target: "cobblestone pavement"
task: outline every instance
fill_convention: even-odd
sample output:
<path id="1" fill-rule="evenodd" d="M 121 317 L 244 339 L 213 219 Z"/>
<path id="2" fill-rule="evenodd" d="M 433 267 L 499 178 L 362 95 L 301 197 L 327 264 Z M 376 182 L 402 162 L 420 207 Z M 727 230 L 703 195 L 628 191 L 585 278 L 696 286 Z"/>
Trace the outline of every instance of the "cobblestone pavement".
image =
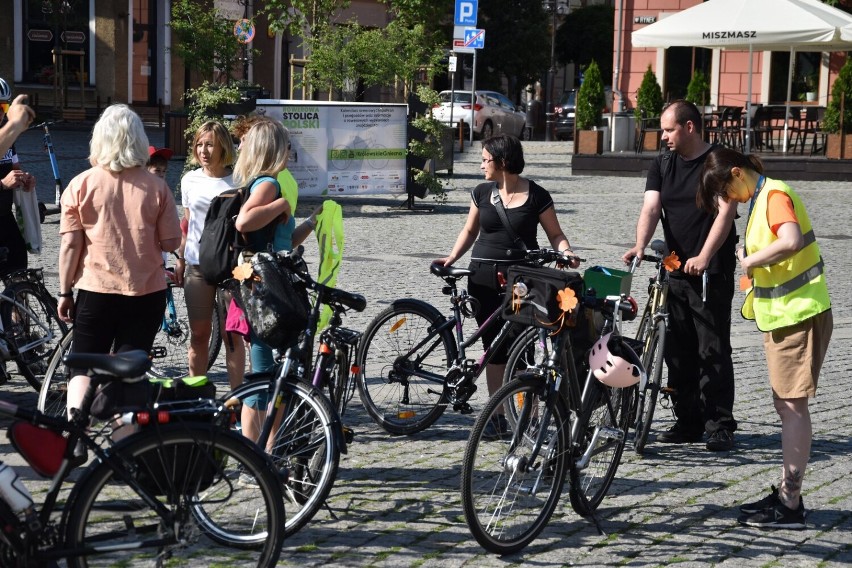
<path id="1" fill-rule="evenodd" d="M 772 406 L 759 333 L 735 311 L 733 318 L 734 356 L 738 383 L 735 414 L 740 423 L 734 452 L 709 454 L 701 444 L 668 447 L 651 441 L 643 458 L 626 451 L 611 491 L 598 510 L 605 537 L 573 512 L 565 497 L 542 535 L 521 553 L 501 559 L 483 551 L 471 537 L 462 515 L 459 491 L 461 461 L 467 435 L 475 416 L 447 412 L 431 429 L 412 437 L 391 437 L 372 423 L 355 396 L 345 420 L 356 430 L 356 440 L 343 460 L 326 509 L 285 545 L 281 566 L 389 566 L 602 565 L 847 566 L 852 562 L 851 414 L 846 396 L 852 389 L 849 360 L 843 354 L 850 345 L 852 306 L 848 275 L 842 276 L 852 260 L 847 208 L 852 182 L 798 182 L 794 185 L 808 206 L 822 246 L 834 308 L 835 328 L 816 399 L 810 404 L 815 436 L 803 494 L 810 510 L 807 531 L 766 531 L 738 526 L 736 506 L 762 496 L 780 475 L 780 424 Z M 445 309 L 439 281 L 428 273 L 429 260 L 448 254 L 470 205 L 467 191 L 480 181 L 478 144 L 457 159 L 444 206 L 421 200 L 409 211 L 401 199 L 373 196 L 343 198 L 346 250 L 338 285 L 368 297 L 365 313 L 347 316 L 347 326 L 360 330 L 393 299 L 406 296 L 427 300 Z M 525 143 L 527 175 L 552 192 L 563 228 L 586 265 L 618 266 L 620 254 L 631 245 L 645 181 L 641 178 L 571 176 L 570 143 Z M 87 133 L 56 130 L 54 136 L 64 182 L 86 167 Z M 45 201 L 52 202 L 52 175 L 37 132 L 30 132 L 18 143 L 24 166 L 37 174 Z M 57 217 L 53 214 L 44 225 L 45 253 L 30 264 L 45 266 L 50 288 L 56 290 Z M 20 466 L 30 489 L 46 490 L 5 441 L 0 446 L 0 459 Z M 35 403 L 35 395 L 17 375 L 3 389 L 21 403 Z M 646 266 L 632 288 L 640 304 L 647 298 L 641 282 L 651 272 Z M 174 161 L 168 178 L 174 188 L 183 162 Z M 302 217 L 319 199 L 303 198 L 299 203 Z M 662 410 L 657 425 L 661 430 L 671 424 L 671 414 Z M 225 390 L 222 361 L 211 372 Z M 481 408 L 485 399 L 481 391 L 472 399 L 475 410 Z M 162 130 L 152 129 L 151 141 L 162 145 Z M 237 554 L 233 559 L 217 559 L 239 565 Z M 316 247 L 308 246 L 307 259 Z"/>

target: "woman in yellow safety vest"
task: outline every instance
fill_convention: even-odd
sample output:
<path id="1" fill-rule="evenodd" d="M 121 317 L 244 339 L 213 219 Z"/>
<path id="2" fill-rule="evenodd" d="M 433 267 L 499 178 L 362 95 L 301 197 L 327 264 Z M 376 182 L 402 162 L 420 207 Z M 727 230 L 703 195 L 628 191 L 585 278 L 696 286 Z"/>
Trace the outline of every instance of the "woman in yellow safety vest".
<path id="1" fill-rule="evenodd" d="M 764 332 L 764 346 L 775 408 L 781 419 L 783 467 L 780 486 L 763 499 L 740 506 L 740 523 L 752 526 L 783 528 L 804 528 L 806 511 L 801 497 L 802 481 L 810 453 L 812 434 L 807 398 L 815 396 L 818 378 L 832 332 L 833 320 L 821 253 L 806 210 L 799 196 L 786 183 L 763 176 L 763 163 L 755 156 L 747 156 L 727 148 L 717 148 L 706 160 L 697 199 L 699 206 L 715 212 L 719 199 L 750 203 L 744 246 L 738 248 L 737 255 L 744 273 L 740 288 L 748 291 L 742 313 L 745 318 L 755 320 L 758 328 Z"/>

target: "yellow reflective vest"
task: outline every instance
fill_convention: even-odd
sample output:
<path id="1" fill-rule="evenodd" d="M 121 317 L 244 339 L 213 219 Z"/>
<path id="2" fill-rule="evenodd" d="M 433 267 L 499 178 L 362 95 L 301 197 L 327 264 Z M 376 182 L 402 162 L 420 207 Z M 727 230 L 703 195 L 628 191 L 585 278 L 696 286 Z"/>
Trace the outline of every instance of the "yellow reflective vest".
<path id="1" fill-rule="evenodd" d="M 748 222 L 746 232 L 746 254 L 752 254 L 768 246 L 778 238 L 772 232 L 767 219 L 768 198 L 771 191 L 782 191 L 790 197 L 804 238 L 804 246 L 792 256 L 780 262 L 765 266 L 753 267 L 753 286 L 741 311 L 744 317 L 755 320 L 760 331 L 769 331 L 796 324 L 825 311 L 830 308 L 830 300 L 824 274 L 824 265 L 809 217 L 802 202 L 794 191 L 782 182 L 766 178 L 765 185 L 756 198 Z"/>

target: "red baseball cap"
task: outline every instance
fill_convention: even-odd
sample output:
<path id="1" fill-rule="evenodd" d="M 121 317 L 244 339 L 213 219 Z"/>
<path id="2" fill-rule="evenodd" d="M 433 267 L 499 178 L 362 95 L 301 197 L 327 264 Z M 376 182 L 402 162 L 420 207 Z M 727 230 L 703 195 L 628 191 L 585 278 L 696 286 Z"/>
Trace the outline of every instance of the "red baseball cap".
<path id="1" fill-rule="evenodd" d="M 155 156 L 160 157 L 166 160 L 170 160 L 174 152 L 168 148 L 162 148 L 158 149 L 153 146 L 149 146 L 149 159 L 155 157 Z"/>

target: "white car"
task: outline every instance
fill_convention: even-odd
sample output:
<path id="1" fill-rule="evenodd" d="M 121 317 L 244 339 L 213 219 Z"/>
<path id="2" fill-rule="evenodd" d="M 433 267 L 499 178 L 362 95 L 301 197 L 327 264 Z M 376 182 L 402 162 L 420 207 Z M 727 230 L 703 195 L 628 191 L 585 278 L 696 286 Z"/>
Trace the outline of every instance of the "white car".
<path id="1" fill-rule="evenodd" d="M 510 134 L 523 139 L 526 117 L 525 113 L 518 111 L 513 103 L 505 96 L 498 92 L 477 90 L 476 95 L 476 103 L 473 108 L 474 114 L 474 135 L 484 139 L 497 134 Z M 442 102 L 432 108 L 433 117 L 449 127 L 457 129 L 460 119 L 465 122 L 464 130 L 467 134 L 471 119 L 471 91 L 443 91 L 439 93 Z M 452 108 L 452 121 L 450 118 Z"/>

